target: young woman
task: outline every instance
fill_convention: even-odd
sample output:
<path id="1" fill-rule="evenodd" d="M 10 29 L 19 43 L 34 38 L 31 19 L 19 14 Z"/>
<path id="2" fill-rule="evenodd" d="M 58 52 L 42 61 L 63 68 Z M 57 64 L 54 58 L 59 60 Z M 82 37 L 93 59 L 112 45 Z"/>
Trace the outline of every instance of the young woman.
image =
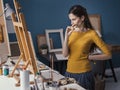
<path id="1" fill-rule="evenodd" d="M 101 39 L 93 28 L 89 20 L 87 12 L 85 8 L 79 5 L 75 5 L 71 7 L 69 11 L 69 18 L 71 22 L 71 26 L 69 26 L 66 28 L 64 44 L 63 45 L 63 55 L 66 57 L 68 57 L 67 69 L 65 73 L 65 76 L 68 77 L 75 78 L 78 83 L 83 87 L 86 89 L 90 90 L 94 90 L 94 84 L 95 84 L 94 80 L 94 76 L 91 71 L 90 59 L 91 60 L 106 60 L 111 58 L 111 53 L 107 46 L 102 39 Z M 94 44 L 100 48 L 103 53 L 99 55 L 90 55 L 91 47 L 92 49 L 93 44 Z"/>

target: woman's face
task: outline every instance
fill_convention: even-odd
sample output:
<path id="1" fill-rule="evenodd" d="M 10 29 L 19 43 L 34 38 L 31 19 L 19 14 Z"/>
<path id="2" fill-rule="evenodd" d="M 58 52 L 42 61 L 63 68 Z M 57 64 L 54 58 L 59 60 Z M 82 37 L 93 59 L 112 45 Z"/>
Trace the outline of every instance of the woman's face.
<path id="1" fill-rule="evenodd" d="M 69 16 L 70 21 L 71 19 L 71 25 L 74 26 L 75 25 L 76 26 L 80 26 L 82 23 L 84 19 L 81 17 L 81 18 L 74 15 L 75 14 L 70 13 Z"/>

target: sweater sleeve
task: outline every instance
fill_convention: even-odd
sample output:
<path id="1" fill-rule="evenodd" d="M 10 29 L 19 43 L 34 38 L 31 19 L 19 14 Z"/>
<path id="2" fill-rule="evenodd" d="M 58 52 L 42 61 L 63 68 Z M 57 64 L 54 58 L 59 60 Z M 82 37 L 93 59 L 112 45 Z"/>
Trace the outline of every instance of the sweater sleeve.
<path id="1" fill-rule="evenodd" d="M 111 55 L 111 52 L 107 45 L 106 43 L 105 45 L 105 43 L 98 35 L 93 29 L 92 32 L 92 38 L 93 42 L 97 45 L 102 52 L 103 53 L 109 55 Z"/>

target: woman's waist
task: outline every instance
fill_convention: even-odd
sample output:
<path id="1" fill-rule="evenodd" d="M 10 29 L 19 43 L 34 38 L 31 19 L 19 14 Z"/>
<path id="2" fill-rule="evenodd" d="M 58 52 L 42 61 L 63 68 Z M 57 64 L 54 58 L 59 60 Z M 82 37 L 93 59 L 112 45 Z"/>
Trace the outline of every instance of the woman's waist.
<path id="1" fill-rule="evenodd" d="M 88 60 L 88 55 L 84 55 L 86 56 L 79 56 L 77 57 L 73 56 L 69 56 L 68 60 L 71 61 L 81 61 Z"/>
<path id="2" fill-rule="evenodd" d="M 79 66 L 82 65 L 80 66 L 84 65 L 88 64 L 86 65 L 90 64 L 90 61 L 86 58 L 82 59 L 68 59 L 68 64 L 79 65 Z"/>
<path id="3" fill-rule="evenodd" d="M 67 71 L 75 73 L 79 73 L 89 71 L 91 70 L 91 67 L 90 62 L 85 61 L 87 62 L 80 61 L 82 62 L 68 62 L 67 65 Z"/>

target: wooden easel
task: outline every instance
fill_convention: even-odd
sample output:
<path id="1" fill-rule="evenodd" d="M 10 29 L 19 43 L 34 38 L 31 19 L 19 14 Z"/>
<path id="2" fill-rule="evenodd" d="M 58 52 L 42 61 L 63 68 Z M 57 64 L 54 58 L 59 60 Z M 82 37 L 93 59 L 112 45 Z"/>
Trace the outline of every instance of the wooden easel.
<path id="1" fill-rule="evenodd" d="M 18 12 L 19 8 L 20 8 L 17 1 L 15 0 L 14 1 L 14 3 L 17 17 L 17 19 L 14 13 L 12 15 L 12 20 L 13 24 L 17 39 L 20 50 L 20 56 L 11 74 L 10 75 L 10 76 L 14 76 L 15 75 L 14 73 L 17 68 L 18 67 L 21 60 L 24 62 L 24 68 L 25 70 L 28 69 L 28 65 L 30 69 L 29 69 L 31 72 L 32 73 L 35 75 L 38 71 L 36 63 L 36 59 L 35 54 L 33 48 L 33 46 L 31 42 L 32 42 L 31 39 L 29 32 L 28 33 L 25 21 L 24 16 L 23 14 Z M 20 82 L 19 78 L 18 80 L 18 84 Z"/>

